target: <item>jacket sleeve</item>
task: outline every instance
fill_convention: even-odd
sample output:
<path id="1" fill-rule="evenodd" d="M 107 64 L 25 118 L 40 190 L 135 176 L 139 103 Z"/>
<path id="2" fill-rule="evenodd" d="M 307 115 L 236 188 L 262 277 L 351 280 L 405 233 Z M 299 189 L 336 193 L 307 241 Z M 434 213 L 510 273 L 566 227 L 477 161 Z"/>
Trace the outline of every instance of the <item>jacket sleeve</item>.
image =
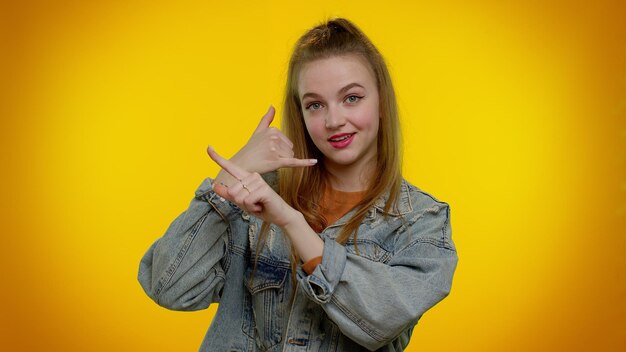
<path id="1" fill-rule="evenodd" d="M 330 239 L 325 240 L 322 262 L 315 269 L 311 275 L 306 276 L 299 272 L 299 279 L 305 292 L 309 298 L 321 305 L 327 314 L 337 325 L 342 332 L 354 341 L 371 350 L 375 350 L 389 343 L 405 330 L 414 326 L 424 313 L 448 295 L 458 258 L 451 236 L 449 213 L 449 206 L 445 203 L 438 203 L 413 217 L 403 232 L 398 231 L 397 236 L 408 236 L 408 241 L 397 241 L 403 244 L 395 252 L 387 263 L 378 262 L 347 252 L 346 247 Z"/>
<path id="2" fill-rule="evenodd" d="M 194 198 L 187 209 L 173 221 L 163 236 L 153 243 L 141 260 L 138 275 L 138 279 L 143 289 L 157 304 L 172 310 L 197 310 L 206 308 L 213 302 L 218 302 L 225 279 L 225 266 L 227 255 L 229 217 L 234 207 L 227 201 L 217 195 L 212 189 L 212 180 L 208 177 L 197 190 Z"/>

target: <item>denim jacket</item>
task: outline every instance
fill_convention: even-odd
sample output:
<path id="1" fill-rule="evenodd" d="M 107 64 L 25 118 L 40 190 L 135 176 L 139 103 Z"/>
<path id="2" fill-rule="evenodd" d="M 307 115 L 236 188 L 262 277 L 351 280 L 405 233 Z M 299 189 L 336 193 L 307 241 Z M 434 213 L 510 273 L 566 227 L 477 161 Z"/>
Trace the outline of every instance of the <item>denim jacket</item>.
<path id="1" fill-rule="evenodd" d="M 403 180 L 396 210 L 390 211 L 385 219 L 383 213 L 386 197 L 381 197 L 360 225 L 356 242 L 351 239 L 344 246 L 334 241 L 341 227 L 353 214 L 354 209 L 319 234 L 324 241 L 323 260 L 309 276 L 298 266 L 295 286 L 291 278 L 290 245 L 278 227 L 271 225 L 265 244 L 257 253 L 257 239 L 262 222 L 216 194 L 212 189 L 212 180 L 208 177 L 197 190 L 189 208 L 174 220 L 164 235 L 151 246 L 141 260 L 138 279 L 146 293 L 158 304 L 168 309 L 186 311 L 205 309 L 212 303 L 220 304 L 199 351 L 402 351 L 407 346 L 414 326 L 426 311 L 448 295 L 457 262 L 457 253 L 451 238 L 449 206 Z M 270 185 L 275 186 L 275 173 L 264 175 Z"/>

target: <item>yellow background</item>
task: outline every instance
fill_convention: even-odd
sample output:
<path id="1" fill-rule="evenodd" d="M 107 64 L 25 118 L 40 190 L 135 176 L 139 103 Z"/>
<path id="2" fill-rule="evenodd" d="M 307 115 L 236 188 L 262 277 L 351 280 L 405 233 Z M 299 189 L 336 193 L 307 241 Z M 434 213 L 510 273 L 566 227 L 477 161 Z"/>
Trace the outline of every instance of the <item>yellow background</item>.
<path id="1" fill-rule="evenodd" d="M 451 205 L 453 234 L 460 258 L 450 297 L 425 314 L 416 329 L 408 351 L 626 351 L 626 6 L 624 1 L 492 1 L 400 2 L 378 1 L 267 1 L 263 2 L 167 1 L 16 1 L 0 5 L 2 86 L 0 143 L 1 237 L 0 347 L 5 351 L 196 351 L 217 307 L 194 313 L 171 312 L 157 306 L 144 294 L 136 279 L 139 260 L 151 243 L 162 235 L 173 218 L 185 209 L 201 179 L 218 171 L 204 151 L 209 143 L 227 157 L 243 145 L 270 103 L 280 112 L 287 59 L 293 43 L 307 29 L 330 16 L 348 16 L 366 32 L 387 58 L 399 97 L 405 140 L 405 176 L 413 183 Z"/>

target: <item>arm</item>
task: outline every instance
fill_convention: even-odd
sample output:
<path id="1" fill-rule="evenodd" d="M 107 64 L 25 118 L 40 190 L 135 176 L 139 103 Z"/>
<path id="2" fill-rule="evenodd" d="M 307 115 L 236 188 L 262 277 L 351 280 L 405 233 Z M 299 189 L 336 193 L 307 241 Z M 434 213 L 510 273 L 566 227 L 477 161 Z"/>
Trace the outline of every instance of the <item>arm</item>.
<path id="1" fill-rule="evenodd" d="M 306 276 L 298 272 L 299 280 L 307 295 L 320 305 L 345 335 L 366 348 L 374 350 L 389 343 L 403 331 L 415 325 L 422 314 L 449 294 L 453 274 L 457 264 L 457 255 L 450 236 L 449 206 L 444 203 L 438 203 L 412 217 L 406 230 L 395 234 L 397 236 L 406 236 L 413 239 L 396 249 L 392 258 L 388 263 L 381 263 L 348 253 L 345 247 L 332 240 L 323 241 L 321 248 L 323 259 L 311 275 Z M 208 155 L 237 181 L 228 187 L 223 185 L 215 185 L 216 192 L 251 214 L 280 227 L 291 240 L 302 259 L 306 261 L 320 254 L 320 240 L 311 228 L 300 221 L 302 215 L 288 205 L 263 181 L 258 173 L 249 173 L 228 160 L 224 159 L 209 147 Z"/>
<path id="2" fill-rule="evenodd" d="M 222 260 L 227 254 L 227 243 L 228 217 L 232 209 L 228 203 L 213 191 L 214 183 L 228 185 L 234 184 L 237 180 L 224 171 L 220 171 L 214 182 L 208 178 L 199 188 L 188 209 L 171 224 L 164 236 L 153 244 L 142 259 L 139 271 L 139 280 L 146 293 L 159 304 L 167 308 L 177 310 L 194 310 L 206 308 L 210 303 L 218 300 L 224 283 L 224 270 Z M 232 163 L 247 171 L 264 174 L 282 167 L 310 166 L 315 164 L 315 160 L 293 158 L 292 143 L 279 130 L 270 127 L 274 114 L 274 108 L 270 107 L 245 146 L 232 158 Z"/>
<path id="3" fill-rule="evenodd" d="M 322 262 L 308 277 L 298 272 L 299 280 L 307 295 L 314 301 L 321 305 L 327 314 L 345 335 L 366 348 L 374 350 L 388 344 L 403 331 L 414 326 L 423 313 L 448 295 L 457 261 L 457 255 L 450 236 L 449 206 L 444 203 L 438 203 L 413 217 L 406 230 L 395 236 L 407 236 L 413 240 L 395 250 L 393 258 L 387 263 L 376 262 L 347 252 L 346 248 L 332 240 L 322 241 L 304 220 L 301 214 L 292 208 L 263 181 L 258 173 L 250 173 L 218 155 L 210 146 L 208 152 L 212 159 L 237 181 L 228 187 L 223 185 L 215 185 L 215 191 L 241 208 L 267 222 L 277 224 L 290 239 L 304 262 L 321 254 Z"/>
<path id="4" fill-rule="evenodd" d="M 299 280 L 309 298 L 321 305 L 327 314 L 338 326 L 342 332 L 356 342 L 371 350 L 377 349 L 387 344 L 408 328 L 412 327 L 425 312 L 448 295 L 457 261 L 457 255 L 450 236 L 449 206 L 441 202 L 436 213 L 426 211 L 407 227 L 406 232 L 398 233 L 397 236 L 411 236 L 411 241 L 396 252 L 388 263 L 375 262 L 347 252 L 345 247 L 332 240 L 325 240 L 322 261 L 311 275 L 306 276 L 299 272 Z"/>
<path id="5" fill-rule="evenodd" d="M 268 185 L 258 173 L 251 173 L 240 167 L 230 160 L 226 160 L 209 147 L 208 152 L 209 156 L 228 173 L 235 182 L 229 186 L 220 184 L 213 185 L 216 193 L 234 203 L 242 209 L 266 222 L 275 224 L 281 228 L 291 240 L 301 258 L 306 261 L 314 257 L 322 255 L 323 243 L 321 239 L 306 222 L 302 214 L 291 207 Z"/>
<path id="6" fill-rule="evenodd" d="M 212 191 L 212 180 L 207 178 L 198 189 L 187 210 L 177 217 L 168 228 L 165 234 L 150 247 L 141 260 L 138 275 L 138 279 L 144 290 L 157 304 L 172 310 L 197 310 L 207 308 L 211 302 L 218 302 L 224 282 L 225 272 L 222 261 L 227 252 L 227 232 L 228 226 L 227 217 L 232 211 L 232 207 Z"/>

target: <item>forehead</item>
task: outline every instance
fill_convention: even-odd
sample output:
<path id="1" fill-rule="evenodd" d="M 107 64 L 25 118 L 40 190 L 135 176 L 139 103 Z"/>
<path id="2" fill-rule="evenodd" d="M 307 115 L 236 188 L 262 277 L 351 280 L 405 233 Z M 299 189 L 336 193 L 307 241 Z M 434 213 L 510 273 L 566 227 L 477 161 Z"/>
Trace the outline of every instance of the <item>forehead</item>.
<path id="1" fill-rule="evenodd" d="M 376 86 L 374 73 L 366 59 L 357 54 L 347 54 L 349 55 L 336 56 L 315 60 L 304 64 L 298 76 L 298 90 L 300 98 L 307 93 L 314 93 L 322 95 L 328 94 L 332 94 L 349 84 L 355 82 L 361 84 L 367 89 L 374 89 Z"/>

